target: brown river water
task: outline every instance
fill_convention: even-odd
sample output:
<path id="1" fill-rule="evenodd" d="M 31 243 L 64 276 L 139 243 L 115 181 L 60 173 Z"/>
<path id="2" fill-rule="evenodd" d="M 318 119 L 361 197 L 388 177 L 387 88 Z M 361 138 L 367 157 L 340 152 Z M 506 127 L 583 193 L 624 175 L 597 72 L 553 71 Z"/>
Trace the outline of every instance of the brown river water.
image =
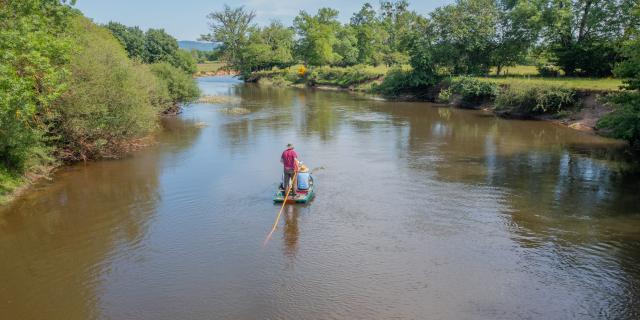
<path id="1" fill-rule="evenodd" d="M 295 89 L 261 88 L 225 78 L 203 78 L 198 81 L 205 93 L 234 96 L 228 101 L 251 111 L 248 115 L 220 112 L 226 105 L 198 104 L 188 107 L 180 117 L 165 120 L 157 144 L 123 160 L 80 164 L 60 170 L 51 181 L 43 182 L 8 208 L 0 209 L 0 319 L 554 319 L 640 319 L 640 180 L 637 171 L 621 160 L 622 144 L 545 122 L 504 120 L 482 112 L 447 108 L 427 103 L 389 102 L 367 99 L 346 93 Z M 280 153 L 288 142 L 294 143 L 303 161 L 314 170 L 318 193 L 313 203 L 286 207 L 280 226 L 269 243 L 262 245 L 280 207 L 271 202 L 281 174 Z"/>

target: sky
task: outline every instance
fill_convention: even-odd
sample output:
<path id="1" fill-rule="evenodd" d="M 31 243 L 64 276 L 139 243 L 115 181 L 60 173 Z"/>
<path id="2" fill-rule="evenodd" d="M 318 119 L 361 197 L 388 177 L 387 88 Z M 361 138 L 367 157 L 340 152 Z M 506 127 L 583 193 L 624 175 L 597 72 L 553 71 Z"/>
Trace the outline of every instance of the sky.
<path id="1" fill-rule="evenodd" d="M 99 23 L 115 21 L 131 26 L 138 26 L 144 29 L 153 28 L 162 28 L 179 40 L 197 40 L 201 34 L 209 33 L 206 16 L 209 12 L 221 10 L 225 3 L 232 7 L 243 6 L 256 12 L 256 22 L 262 26 L 273 20 L 280 20 L 286 25 L 290 25 L 301 9 L 314 14 L 320 7 L 330 7 L 340 11 L 339 19 L 343 22 L 347 22 L 353 13 L 359 10 L 363 3 L 370 2 L 377 8 L 378 0 L 361 1 L 341 0 L 244 0 L 239 1 L 211 0 L 184 0 L 180 1 L 154 0 L 78 0 L 75 7 L 79 9 L 88 17 Z M 424 15 L 436 8 L 453 2 L 453 0 L 434 0 L 430 1 L 420 0 L 410 0 L 410 8 Z"/>

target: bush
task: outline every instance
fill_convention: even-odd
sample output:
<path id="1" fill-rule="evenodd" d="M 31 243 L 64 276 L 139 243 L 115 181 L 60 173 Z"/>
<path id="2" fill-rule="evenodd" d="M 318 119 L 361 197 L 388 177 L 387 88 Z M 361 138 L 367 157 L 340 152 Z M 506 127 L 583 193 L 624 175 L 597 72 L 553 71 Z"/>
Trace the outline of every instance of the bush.
<path id="1" fill-rule="evenodd" d="M 438 102 L 445 103 L 451 102 L 451 100 L 453 96 L 453 92 L 451 87 L 447 87 L 449 88 L 444 88 L 439 92 L 437 100 Z"/>
<path id="2" fill-rule="evenodd" d="M 293 68 L 285 69 L 280 69 L 276 67 L 270 70 L 266 70 L 256 71 L 250 74 L 245 80 L 248 82 L 257 82 L 262 80 L 260 79 L 276 79 L 277 78 L 290 83 L 295 83 L 299 82 L 303 79 L 304 75 L 300 76 L 299 69 L 294 70 Z M 280 80 L 276 81 L 281 82 Z M 268 82 L 272 82 L 271 80 Z"/>
<path id="3" fill-rule="evenodd" d="M 45 140 L 45 135 L 48 129 L 47 122 L 57 99 L 64 93 L 67 87 L 67 66 L 72 48 L 72 43 L 68 37 L 62 36 L 73 13 L 71 9 L 57 1 L 33 1 L 3 1 L 0 5 L 0 169 L 4 168 L 19 175 L 34 166 L 50 160 Z M 8 176 L 4 174 L 0 178 L 0 183 Z"/>
<path id="4" fill-rule="evenodd" d="M 537 65 L 537 70 L 540 76 L 545 77 L 559 77 L 561 73 L 559 68 L 553 65 Z"/>
<path id="5" fill-rule="evenodd" d="M 166 87 L 172 100 L 173 104 L 186 103 L 195 101 L 200 95 L 200 90 L 193 78 L 179 69 L 166 62 L 159 62 L 161 63 L 156 63 L 150 66 L 151 70 L 162 82 Z"/>
<path id="6" fill-rule="evenodd" d="M 409 92 L 414 93 L 434 87 L 441 79 L 441 77 L 435 74 L 417 73 L 414 70 L 400 67 L 397 67 L 388 72 L 381 84 L 373 86 L 371 91 L 388 96 L 395 96 Z"/>
<path id="7" fill-rule="evenodd" d="M 622 92 L 620 93 L 611 95 L 607 97 L 606 101 L 614 106 L 614 111 L 601 118 L 597 124 L 596 128 L 603 131 L 608 135 L 615 138 L 628 140 L 633 146 L 640 147 L 640 93 L 636 92 Z"/>
<path id="8" fill-rule="evenodd" d="M 197 62 L 195 58 L 187 51 L 180 48 L 176 53 L 175 57 L 175 61 L 172 65 L 180 69 L 184 72 L 192 75 L 197 72 Z"/>
<path id="9" fill-rule="evenodd" d="M 60 149 L 59 156 L 66 160 L 75 160 L 106 157 L 116 157 L 125 151 L 132 139 L 140 138 L 148 134 L 156 127 L 158 113 L 169 105 L 170 99 L 168 91 L 146 66 L 130 60 L 123 48 L 109 31 L 94 24 L 84 17 L 77 17 L 71 29 L 80 49 L 72 56 L 71 71 L 71 81 L 69 89 L 59 104 L 53 133 L 57 136 Z"/>
<path id="10" fill-rule="evenodd" d="M 395 68 L 388 73 L 385 77 L 382 83 L 373 87 L 372 91 L 382 94 L 386 96 L 396 96 L 411 89 L 412 86 L 410 84 L 412 83 L 410 79 L 411 75 L 411 71 L 404 70 L 399 68 Z"/>
<path id="11" fill-rule="evenodd" d="M 503 88 L 496 97 L 495 102 L 496 109 L 503 112 L 514 113 L 522 115 L 543 114 L 556 114 L 575 106 L 577 102 L 575 90 L 563 87 L 545 86 L 513 85 L 512 86 Z"/>
<path id="12" fill-rule="evenodd" d="M 310 72 L 307 78 L 310 84 L 335 85 L 342 87 L 348 87 L 359 84 L 378 79 L 385 75 L 386 69 L 382 68 L 363 65 L 358 65 L 350 67 L 327 67 L 329 66 L 315 68 Z"/>
<path id="13" fill-rule="evenodd" d="M 480 80 L 475 78 L 467 77 L 458 77 L 460 78 L 455 78 L 450 81 L 450 90 L 449 101 L 454 93 L 462 96 L 462 102 L 466 104 L 472 104 L 476 105 L 494 99 L 498 93 L 498 88 L 497 84 Z"/>

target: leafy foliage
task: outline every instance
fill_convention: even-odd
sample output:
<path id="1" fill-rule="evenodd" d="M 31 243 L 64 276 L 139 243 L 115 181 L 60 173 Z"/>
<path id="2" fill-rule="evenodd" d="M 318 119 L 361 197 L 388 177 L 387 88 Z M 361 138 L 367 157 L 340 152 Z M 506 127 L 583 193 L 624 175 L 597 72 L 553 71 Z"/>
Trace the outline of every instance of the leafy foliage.
<path id="1" fill-rule="evenodd" d="M 147 37 L 138 29 L 125 27 L 115 23 L 109 23 L 109 30 L 97 26 L 60 0 L 25 0 L 21 1 L 0 1 L 0 198 L 23 183 L 25 172 L 43 171 L 41 167 L 51 164 L 55 159 L 72 160 L 119 156 L 130 149 L 134 141 L 150 133 L 156 126 L 159 113 L 172 106 L 175 99 L 192 99 L 193 91 L 185 90 L 188 94 L 167 85 L 167 79 L 157 77 L 144 62 L 147 57 Z M 171 55 L 158 55 L 185 69 L 190 68 L 186 58 L 193 59 L 175 50 Z M 184 72 L 170 66 L 173 78 L 177 78 L 184 89 L 185 85 L 194 82 Z M 172 49 L 171 40 L 159 30 L 155 39 Z M 132 61 L 129 56 L 133 57 L 138 61 Z"/>
<path id="2" fill-rule="evenodd" d="M 21 172 L 50 159 L 45 141 L 45 135 L 48 129 L 48 122 L 54 111 L 56 102 L 69 86 L 66 80 L 68 72 L 66 66 L 73 48 L 71 39 L 64 34 L 74 13 L 70 8 L 56 0 L 27 0 L 25 1 L 5 1 L 0 6 L 0 165 L 11 171 Z"/>
<path id="3" fill-rule="evenodd" d="M 357 62 L 361 64 L 367 64 L 378 65 L 382 63 L 384 55 L 383 51 L 385 47 L 384 41 L 387 37 L 387 33 L 371 4 L 365 3 L 358 13 L 354 13 L 349 24 L 354 31 L 356 43 L 355 48 L 357 51 Z"/>
<path id="4" fill-rule="evenodd" d="M 129 27 L 116 22 L 110 22 L 104 26 L 119 40 L 127 52 L 129 57 L 150 64 L 158 62 L 167 62 L 187 73 L 192 74 L 197 71 L 196 62 L 196 57 L 186 50 L 179 49 L 177 40 L 162 29 L 150 29 L 144 32 L 138 27 Z"/>
<path id="5" fill-rule="evenodd" d="M 323 67 L 314 68 L 309 75 L 307 81 L 313 84 L 330 85 L 336 85 L 342 87 L 348 87 L 370 81 L 378 79 L 384 76 L 386 72 L 386 68 L 379 68 L 362 65 L 357 65 L 355 66 L 342 68 L 328 67 L 327 66 Z"/>
<path id="6" fill-rule="evenodd" d="M 479 80 L 471 77 L 461 77 L 450 80 L 449 88 L 447 89 L 446 94 L 441 95 L 441 99 L 450 98 L 452 94 L 460 95 L 463 103 L 470 104 L 477 104 L 494 99 L 498 95 L 499 89 L 496 84 Z"/>
<path id="7" fill-rule="evenodd" d="M 305 63 L 313 66 L 328 65 L 338 62 L 341 58 L 339 54 L 334 51 L 334 47 L 338 42 L 336 32 L 340 27 L 340 23 L 337 21 L 338 11 L 330 8 L 320 8 L 315 16 L 303 11 L 294 19 L 294 27 L 299 37 L 296 50 L 301 58 Z"/>
<path id="8" fill-rule="evenodd" d="M 575 90 L 563 87 L 543 86 L 537 85 L 533 86 L 525 85 L 513 85 L 502 89 L 496 97 L 495 102 L 495 106 L 498 111 L 526 116 L 536 114 L 555 114 L 569 109 L 575 106 L 577 102 Z"/>
<path id="9" fill-rule="evenodd" d="M 125 51 L 109 31 L 97 26 L 85 18 L 76 17 L 70 32 L 74 34 L 79 49 L 72 56 L 70 67 L 71 73 L 69 90 L 61 100 L 57 109 L 53 134 L 58 137 L 57 143 L 59 147 L 58 156 L 66 160 L 75 160 L 117 156 L 126 149 L 130 140 L 145 136 L 155 128 L 157 116 L 162 110 L 168 107 L 170 100 L 167 90 L 144 64 L 129 60 Z"/>
<path id="10" fill-rule="evenodd" d="M 640 94 L 637 92 L 622 92 L 624 93 L 613 94 L 607 98 L 607 102 L 615 105 L 615 110 L 611 113 L 601 118 L 597 125 L 598 129 L 605 131 L 612 137 L 626 140 L 636 147 L 640 146 Z"/>
<path id="11" fill-rule="evenodd" d="M 543 77 L 558 77 L 560 74 L 560 70 L 556 66 L 550 65 L 546 64 L 548 65 L 541 65 L 537 66 L 537 70 L 539 75 Z"/>
<path id="12" fill-rule="evenodd" d="M 193 102 L 200 96 L 200 90 L 197 85 L 190 76 L 179 69 L 166 62 L 158 62 L 150 66 L 151 70 L 166 87 L 173 104 Z"/>
<path id="13" fill-rule="evenodd" d="M 112 21 L 105 25 L 105 27 L 110 30 L 115 37 L 122 43 L 128 53 L 128 56 L 133 59 L 145 60 L 147 55 L 146 48 L 146 37 L 144 32 L 138 27 L 129 27 L 117 22 Z"/>
<path id="14" fill-rule="evenodd" d="M 225 4 L 224 10 L 210 13 L 207 17 L 209 20 L 209 25 L 212 33 L 201 36 L 201 40 L 220 43 L 220 51 L 223 57 L 231 67 L 241 67 L 243 62 L 243 56 L 242 52 L 249 43 L 249 33 L 252 27 L 253 20 L 255 17 L 255 12 L 246 10 L 242 7 L 232 8 Z"/>
<path id="15" fill-rule="evenodd" d="M 622 56 L 626 59 L 618 64 L 615 69 L 615 75 L 625 79 L 626 88 L 632 90 L 640 90 L 640 30 L 637 28 L 630 30 L 630 39 L 625 42 L 622 48 Z M 635 9 L 633 13 L 636 18 L 640 18 L 640 4 Z"/>
<path id="16" fill-rule="evenodd" d="M 437 58 L 450 68 L 450 72 L 454 74 L 487 74 L 491 65 L 491 56 L 492 42 L 497 33 L 496 27 L 499 19 L 499 13 L 494 1 L 490 0 L 460 0 L 453 4 L 438 8 L 431 14 L 433 30 L 437 37 L 437 43 L 436 52 Z"/>
<path id="17" fill-rule="evenodd" d="M 621 60 L 618 52 L 621 43 L 626 37 L 624 30 L 638 29 L 638 16 L 632 15 L 633 8 L 638 6 L 637 1 L 621 0 L 560 0 L 560 1 L 547 1 L 544 11 L 544 40 L 553 56 L 554 62 L 568 75 L 603 76 L 610 75 L 615 62 Z"/>

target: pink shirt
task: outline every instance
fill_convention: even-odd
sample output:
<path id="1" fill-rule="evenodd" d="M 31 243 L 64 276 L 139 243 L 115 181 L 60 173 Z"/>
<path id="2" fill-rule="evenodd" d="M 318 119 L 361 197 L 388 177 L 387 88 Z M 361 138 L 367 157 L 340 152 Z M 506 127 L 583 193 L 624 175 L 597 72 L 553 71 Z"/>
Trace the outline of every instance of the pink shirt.
<path id="1" fill-rule="evenodd" d="M 296 152 L 292 149 L 286 149 L 282 154 L 281 159 L 284 165 L 285 170 L 286 169 L 290 169 L 291 170 L 296 168 L 296 165 L 295 160 L 298 156 Z"/>

